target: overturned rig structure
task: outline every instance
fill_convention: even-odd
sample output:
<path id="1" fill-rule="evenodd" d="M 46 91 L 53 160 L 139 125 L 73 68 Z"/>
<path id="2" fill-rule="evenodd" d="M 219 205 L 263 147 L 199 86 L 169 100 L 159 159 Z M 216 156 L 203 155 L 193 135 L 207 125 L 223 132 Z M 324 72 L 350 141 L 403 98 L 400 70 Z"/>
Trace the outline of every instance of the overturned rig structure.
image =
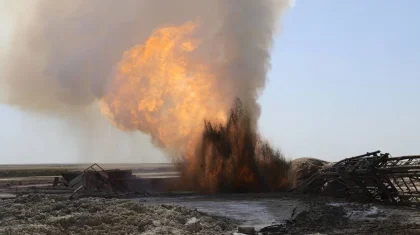
<path id="1" fill-rule="evenodd" d="M 178 178 L 146 178 L 138 177 L 130 170 L 122 170 L 118 169 L 106 170 L 101 167 L 97 164 L 93 164 L 81 172 L 65 172 L 61 174 L 65 182 L 65 186 L 71 190 L 72 192 L 70 199 L 77 197 L 91 197 L 95 196 L 104 197 L 117 197 L 133 195 L 145 195 L 158 192 L 164 192 L 170 187 L 167 185 L 174 185 L 178 184 Z"/>
<path id="2" fill-rule="evenodd" d="M 387 153 L 383 153 L 376 151 L 354 157 L 345 159 L 321 170 L 304 182 L 296 187 L 294 191 L 305 193 L 310 193 L 330 195 L 373 201 L 396 204 L 420 204 L 420 156 L 412 156 L 392 157 Z"/>
<path id="3" fill-rule="evenodd" d="M 374 201 L 402 205 L 411 205 L 415 204 L 420 207 L 420 155 L 414 156 L 391 157 L 390 153 L 383 153 L 376 151 L 345 159 L 331 165 L 326 165 L 320 170 L 305 181 L 292 190 L 299 193 L 321 194 L 366 201 Z M 94 196 L 109 197 L 156 193 L 162 193 L 173 187 L 178 188 L 182 183 L 181 178 L 140 178 L 133 174 L 131 170 L 105 170 L 95 163 L 81 172 L 68 172 L 62 173 L 63 178 L 68 183 L 64 184 L 73 192 L 70 198 L 88 196 Z"/>

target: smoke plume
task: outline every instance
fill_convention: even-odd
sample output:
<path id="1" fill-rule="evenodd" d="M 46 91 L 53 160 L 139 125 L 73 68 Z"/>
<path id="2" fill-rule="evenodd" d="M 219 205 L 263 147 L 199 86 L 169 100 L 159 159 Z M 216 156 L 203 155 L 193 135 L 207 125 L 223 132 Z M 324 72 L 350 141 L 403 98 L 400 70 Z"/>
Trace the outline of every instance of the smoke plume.
<path id="1" fill-rule="evenodd" d="M 6 91 L 0 101 L 27 111 L 60 117 L 84 116 L 94 103 L 99 102 L 103 113 L 120 129 L 148 133 L 156 144 L 167 151 L 186 153 L 203 131 L 203 120 L 226 122 L 235 99 L 239 99 L 248 111 L 250 128 L 255 130 L 260 111 L 257 99 L 266 84 L 266 72 L 270 67 L 270 51 L 279 18 L 287 7 L 291 5 L 291 0 L 127 0 L 123 1 L 105 0 L 75 1 L 35 0 L 30 3 L 12 3 L 8 4 L 14 18 L 14 30 L 8 47 L 4 49 L 3 73 L 0 79 L 0 85 Z M 164 69 L 172 69 L 179 74 L 171 74 Z M 175 83 L 180 77 L 182 82 Z"/>

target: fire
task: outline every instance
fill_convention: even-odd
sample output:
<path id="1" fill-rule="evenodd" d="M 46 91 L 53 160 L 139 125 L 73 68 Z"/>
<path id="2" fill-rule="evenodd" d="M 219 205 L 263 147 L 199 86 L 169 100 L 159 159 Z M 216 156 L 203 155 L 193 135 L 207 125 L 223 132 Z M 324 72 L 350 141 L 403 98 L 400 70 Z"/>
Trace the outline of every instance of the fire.
<path id="1" fill-rule="evenodd" d="M 185 184 L 190 187 L 189 189 L 205 193 L 212 193 L 257 192 L 278 191 L 289 187 L 288 174 L 290 164 L 279 151 L 275 151 L 268 142 L 264 141 L 252 127 L 249 114 L 246 108 L 238 98 L 229 113 L 228 119 L 225 124 L 213 124 L 210 122 L 206 122 L 201 141 L 197 147 L 194 157 L 182 162 L 178 165 Z"/>
<path id="2" fill-rule="evenodd" d="M 193 36 L 199 25 L 193 22 L 188 22 L 180 26 L 169 26 L 160 28 L 154 31 L 150 37 L 144 44 L 134 46 L 125 52 L 121 61 L 118 65 L 116 75 L 109 87 L 109 91 L 101 100 L 101 111 L 119 128 L 125 130 L 138 130 L 150 134 L 156 143 L 167 150 L 183 154 L 197 144 L 197 140 L 202 132 L 204 119 L 220 122 L 224 122 L 226 118 L 226 112 L 223 108 L 222 97 L 217 93 L 216 79 L 205 65 L 197 63 L 191 56 L 200 45 L 200 41 Z"/>
<path id="3" fill-rule="evenodd" d="M 124 130 L 148 133 L 159 146 L 182 157 L 179 166 L 184 185 L 190 189 L 206 193 L 229 192 L 255 192 L 277 190 L 283 187 L 288 168 L 288 163 L 279 152 L 274 151 L 269 145 L 261 140 L 252 122 L 250 113 L 240 100 L 230 100 L 220 91 L 217 76 L 210 66 L 199 63 L 194 53 L 200 48 L 201 42 L 193 36 L 199 26 L 193 22 L 188 22 L 182 25 L 162 27 L 154 31 L 144 44 L 134 46 L 125 52 L 121 61 L 118 65 L 115 78 L 111 81 L 108 92 L 101 100 L 101 110 L 112 122 L 117 127 Z"/>

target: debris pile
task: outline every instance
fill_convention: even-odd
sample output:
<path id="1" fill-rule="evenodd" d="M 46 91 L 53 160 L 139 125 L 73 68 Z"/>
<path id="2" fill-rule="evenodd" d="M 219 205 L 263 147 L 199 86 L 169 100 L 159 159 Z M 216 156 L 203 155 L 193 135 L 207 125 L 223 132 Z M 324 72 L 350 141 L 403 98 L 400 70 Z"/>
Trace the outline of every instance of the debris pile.
<path id="1" fill-rule="evenodd" d="M 70 198 L 74 198 L 77 194 L 79 197 L 94 196 L 111 197 L 143 194 L 146 194 L 152 192 L 163 192 L 168 188 L 167 185 L 177 183 L 178 179 L 176 178 L 140 178 L 133 174 L 131 170 L 121 170 L 117 169 L 109 170 L 105 170 L 95 163 L 81 172 L 66 172 L 61 175 L 66 181 L 65 185 L 69 188 L 73 190 L 73 192 Z"/>
<path id="2" fill-rule="evenodd" d="M 358 220 L 349 215 L 347 206 L 341 205 L 327 205 L 324 203 L 311 202 L 308 209 L 298 213 L 284 224 L 274 225 L 263 228 L 258 233 L 263 235 L 294 234 L 420 234 L 420 224 L 409 219 L 405 215 L 401 215 L 401 217 L 389 218 L 374 218 Z M 354 206 L 359 209 L 364 204 L 359 204 Z M 410 215 L 415 214 L 412 211 Z"/>
<path id="3" fill-rule="evenodd" d="M 387 153 L 383 154 L 379 151 L 377 151 L 354 157 L 345 159 L 332 165 L 332 166 L 321 170 L 303 183 L 296 187 L 294 190 L 299 192 L 308 193 L 326 194 L 330 195 L 353 198 L 361 200 L 374 201 L 397 204 L 420 204 L 420 156 L 414 156 L 392 157 Z"/>

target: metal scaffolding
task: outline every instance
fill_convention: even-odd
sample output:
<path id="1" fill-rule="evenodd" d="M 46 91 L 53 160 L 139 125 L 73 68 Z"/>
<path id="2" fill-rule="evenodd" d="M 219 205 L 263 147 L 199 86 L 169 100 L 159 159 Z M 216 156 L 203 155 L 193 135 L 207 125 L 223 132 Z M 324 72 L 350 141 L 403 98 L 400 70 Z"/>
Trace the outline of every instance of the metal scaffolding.
<path id="1" fill-rule="evenodd" d="M 295 191 L 306 193 L 330 194 L 367 200 L 371 200 L 396 204 L 420 204 L 420 156 L 412 156 L 392 157 L 387 153 L 383 154 L 379 151 L 378 151 L 342 160 L 327 168 L 320 171 L 299 186 L 295 188 Z"/>

